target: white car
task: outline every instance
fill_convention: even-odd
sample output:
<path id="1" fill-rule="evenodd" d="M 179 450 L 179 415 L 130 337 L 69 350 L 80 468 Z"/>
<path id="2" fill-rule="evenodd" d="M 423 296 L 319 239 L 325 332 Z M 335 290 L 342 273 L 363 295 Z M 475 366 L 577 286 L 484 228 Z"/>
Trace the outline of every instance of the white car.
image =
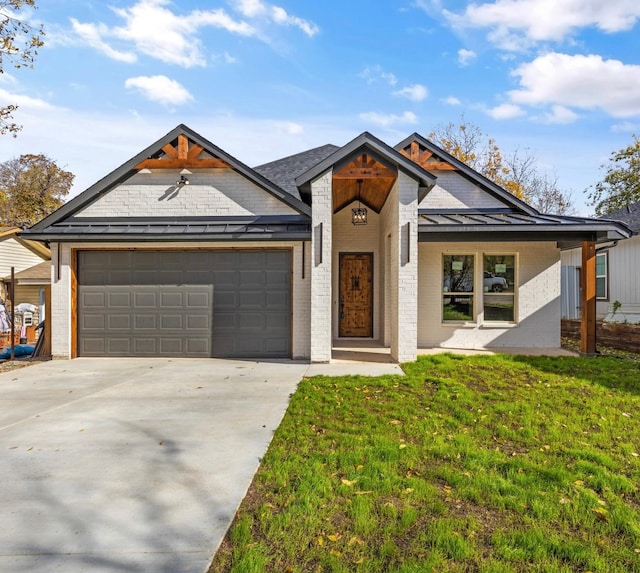
<path id="1" fill-rule="evenodd" d="M 483 285 L 485 291 L 498 292 L 504 291 L 508 289 L 508 284 L 507 280 L 503 277 L 496 276 L 488 271 L 484 271 Z"/>

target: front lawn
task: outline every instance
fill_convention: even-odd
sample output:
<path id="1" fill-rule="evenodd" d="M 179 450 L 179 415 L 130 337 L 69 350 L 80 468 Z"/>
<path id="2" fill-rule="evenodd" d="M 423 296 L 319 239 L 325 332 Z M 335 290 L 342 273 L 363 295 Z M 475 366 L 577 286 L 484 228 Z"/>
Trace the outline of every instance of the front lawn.
<path id="1" fill-rule="evenodd" d="M 302 381 L 210 571 L 242 573 L 353 572 L 359 573 L 492 572 L 640 572 L 640 363 L 613 358 L 566 358 L 436 355 L 405 365 L 406 378 L 316 377 Z"/>

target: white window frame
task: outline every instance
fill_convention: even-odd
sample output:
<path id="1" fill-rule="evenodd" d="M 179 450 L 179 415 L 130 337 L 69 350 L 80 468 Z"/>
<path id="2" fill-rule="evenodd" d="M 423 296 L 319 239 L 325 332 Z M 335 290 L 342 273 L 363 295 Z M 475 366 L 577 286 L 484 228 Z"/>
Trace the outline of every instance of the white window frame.
<path id="1" fill-rule="evenodd" d="M 600 253 L 596 253 L 596 273 L 595 277 L 596 285 L 596 299 L 598 300 L 605 301 L 609 300 L 609 263 L 608 250 Z M 597 261 L 598 257 L 604 257 L 605 262 L 604 267 L 604 274 L 598 275 L 597 272 Z M 597 296 L 597 287 L 598 279 L 604 279 L 604 288 L 605 292 L 604 296 Z"/>
<path id="2" fill-rule="evenodd" d="M 500 325 L 513 325 L 518 324 L 518 307 L 519 281 L 518 276 L 519 266 L 518 253 L 514 252 L 509 252 L 502 251 L 498 252 L 482 252 L 480 256 L 482 260 L 481 265 L 481 280 L 484 281 L 484 275 L 485 271 L 484 264 L 484 260 L 486 256 L 513 256 L 514 272 L 514 277 L 513 292 L 501 293 L 501 295 L 509 296 L 513 296 L 513 320 L 507 321 L 489 320 L 485 319 L 484 312 L 484 297 L 486 293 L 489 296 L 500 296 L 498 295 L 484 292 L 484 282 L 482 290 L 482 306 L 479 314 L 481 323 L 489 326 Z"/>
<path id="3" fill-rule="evenodd" d="M 477 323 L 478 317 L 478 298 L 479 294 L 477 284 L 478 253 L 465 251 L 463 252 L 442 252 L 440 259 L 440 303 L 441 323 L 444 325 L 473 325 Z M 465 257 L 469 256 L 473 257 L 473 274 L 472 291 L 452 293 L 445 290 L 443 283 L 444 277 L 444 258 L 448 256 L 451 257 Z M 444 298 L 448 295 L 470 296 L 472 300 L 471 314 L 473 318 L 466 320 L 446 320 L 444 316 Z"/>

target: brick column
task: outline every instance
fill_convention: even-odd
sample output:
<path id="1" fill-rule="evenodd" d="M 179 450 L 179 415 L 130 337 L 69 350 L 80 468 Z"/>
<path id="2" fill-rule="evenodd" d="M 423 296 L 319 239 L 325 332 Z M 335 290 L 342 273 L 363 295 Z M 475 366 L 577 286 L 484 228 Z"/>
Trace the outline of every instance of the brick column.
<path id="1" fill-rule="evenodd" d="M 394 291 L 395 304 L 391 310 L 391 357 L 398 362 L 416 361 L 417 353 L 418 277 L 417 209 L 418 205 L 418 182 L 400 172 L 396 184 L 396 193 L 392 193 L 397 201 L 397 208 L 391 212 L 391 223 L 395 228 L 391 231 L 390 260 L 391 286 Z"/>
<path id="2" fill-rule="evenodd" d="M 331 258 L 332 248 L 332 171 L 330 170 L 311 182 L 312 204 L 312 249 L 311 272 L 311 350 L 310 354 L 311 362 L 327 362 L 331 361 L 332 340 L 331 317 L 331 297 L 332 283 L 331 278 L 332 262 Z"/>

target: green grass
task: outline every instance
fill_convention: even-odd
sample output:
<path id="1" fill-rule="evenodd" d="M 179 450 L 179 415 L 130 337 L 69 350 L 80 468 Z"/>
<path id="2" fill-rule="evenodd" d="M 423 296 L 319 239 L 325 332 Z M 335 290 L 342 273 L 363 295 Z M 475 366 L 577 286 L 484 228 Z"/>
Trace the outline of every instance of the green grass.
<path id="1" fill-rule="evenodd" d="M 640 572 L 640 363 L 612 358 L 565 358 L 435 355 L 404 366 L 407 377 L 316 377 L 302 381 L 210 571 L 218 573 L 305 572 L 409 573 L 428 572 Z"/>

